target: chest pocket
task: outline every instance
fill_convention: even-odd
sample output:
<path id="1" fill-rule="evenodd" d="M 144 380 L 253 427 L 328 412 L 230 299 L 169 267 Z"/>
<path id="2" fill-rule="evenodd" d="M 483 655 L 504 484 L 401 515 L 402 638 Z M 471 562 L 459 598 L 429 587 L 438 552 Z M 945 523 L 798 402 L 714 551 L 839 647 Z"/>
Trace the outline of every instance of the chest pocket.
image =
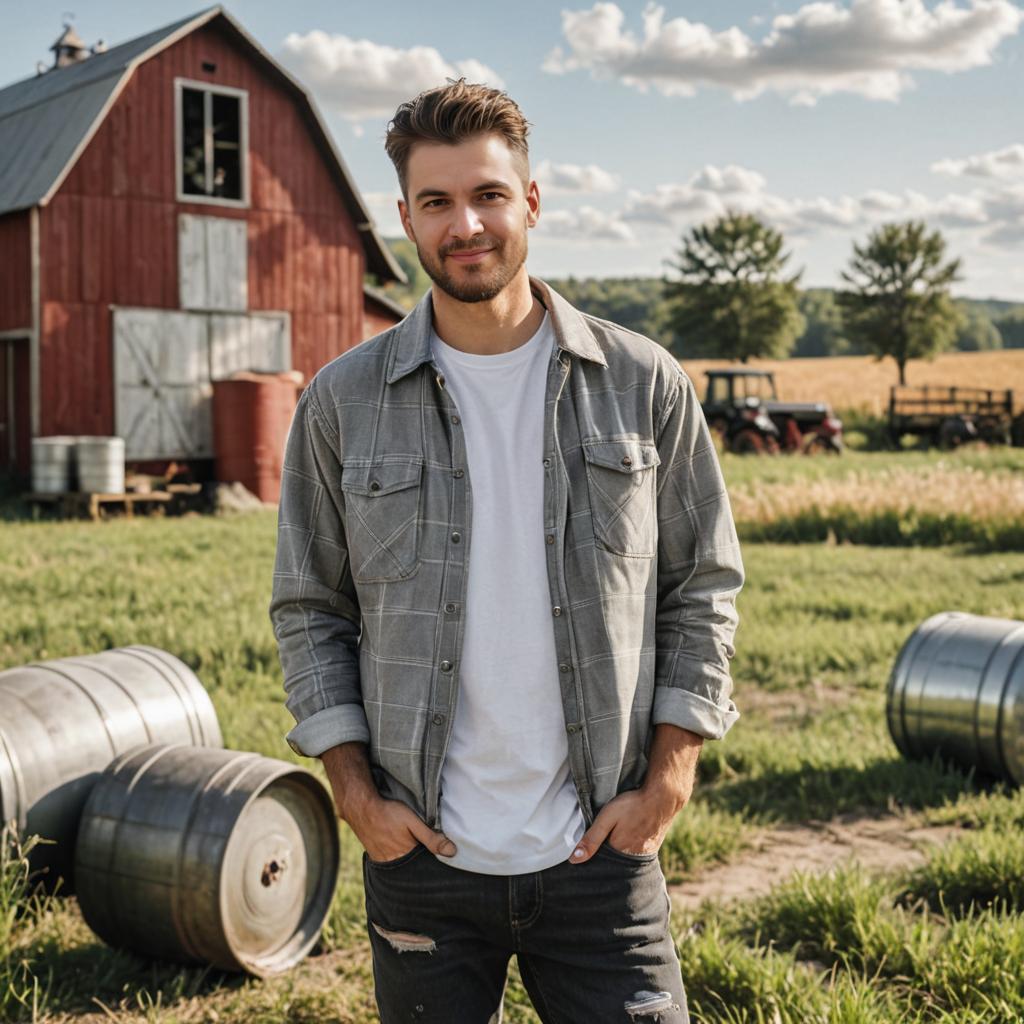
<path id="1" fill-rule="evenodd" d="M 595 538 L 599 546 L 619 555 L 634 557 L 654 557 L 657 547 L 655 468 L 661 461 L 654 443 L 631 439 L 584 441 L 583 447 Z"/>
<path id="2" fill-rule="evenodd" d="M 343 466 L 341 480 L 346 509 L 345 524 L 353 580 L 362 583 L 396 581 L 412 575 L 418 567 L 418 552 L 423 463 L 422 458 L 389 462 L 371 466 Z"/>

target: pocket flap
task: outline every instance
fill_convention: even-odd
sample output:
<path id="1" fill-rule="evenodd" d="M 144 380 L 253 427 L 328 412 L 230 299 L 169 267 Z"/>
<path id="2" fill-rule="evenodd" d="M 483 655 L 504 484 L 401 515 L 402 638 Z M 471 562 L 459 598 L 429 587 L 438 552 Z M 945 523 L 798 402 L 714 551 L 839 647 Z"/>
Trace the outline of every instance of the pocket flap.
<path id="1" fill-rule="evenodd" d="M 343 491 L 371 497 L 379 497 L 420 484 L 423 467 L 423 459 L 408 459 L 368 466 L 350 465 L 342 466 L 341 487 Z"/>
<path id="2" fill-rule="evenodd" d="M 591 464 L 625 473 L 637 472 L 660 464 L 660 458 L 655 443 L 631 439 L 617 439 L 613 440 L 590 440 L 583 443 L 584 458 Z"/>

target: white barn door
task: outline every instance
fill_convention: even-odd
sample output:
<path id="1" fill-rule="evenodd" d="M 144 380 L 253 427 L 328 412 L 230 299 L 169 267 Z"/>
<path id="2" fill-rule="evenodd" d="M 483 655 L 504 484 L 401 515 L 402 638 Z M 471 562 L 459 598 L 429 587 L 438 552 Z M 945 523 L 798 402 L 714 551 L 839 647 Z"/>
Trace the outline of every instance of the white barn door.
<path id="1" fill-rule="evenodd" d="M 203 314 L 147 309 L 114 309 L 113 320 L 115 395 L 115 432 L 125 440 L 127 460 L 212 457 L 212 385 L 210 381 L 210 364 L 208 318 Z"/>

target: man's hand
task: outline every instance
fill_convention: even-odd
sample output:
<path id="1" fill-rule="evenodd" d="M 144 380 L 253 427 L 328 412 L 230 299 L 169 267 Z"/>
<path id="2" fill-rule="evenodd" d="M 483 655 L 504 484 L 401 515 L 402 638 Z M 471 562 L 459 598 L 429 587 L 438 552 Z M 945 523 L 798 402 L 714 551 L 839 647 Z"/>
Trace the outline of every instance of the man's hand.
<path id="1" fill-rule="evenodd" d="M 605 840 L 617 851 L 638 855 L 657 853 L 675 816 L 688 802 L 693 790 L 697 762 L 704 737 L 669 724 L 656 725 L 645 781 L 640 789 L 623 793 L 606 803 L 571 855 L 570 863 L 579 864 L 589 860 Z"/>
<path id="2" fill-rule="evenodd" d="M 339 817 L 348 823 L 372 861 L 386 861 L 396 859 L 411 851 L 417 843 L 421 843 L 437 855 L 449 857 L 456 853 L 455 844 L 442 833 L 433 830 L 402 802 L 381 798 L 372 779 L 363 743 L 346 743 L 325 751 L 321 756 L 333 793 Z"/>

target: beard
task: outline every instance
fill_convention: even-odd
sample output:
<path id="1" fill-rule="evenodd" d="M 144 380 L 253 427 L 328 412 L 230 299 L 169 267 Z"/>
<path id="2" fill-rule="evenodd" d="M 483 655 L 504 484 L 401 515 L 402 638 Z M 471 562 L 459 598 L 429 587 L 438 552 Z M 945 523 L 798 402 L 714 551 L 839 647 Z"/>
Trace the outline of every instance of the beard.
<path id="1" fill-rule="evenodd" d="M 441 247 L 436 255 L 427 253 L 417 241 L 416 246 L 419 259 L 424 270 L 434 283 L 449 296 L 461 302 L 472 303 L 488 301 L 496 297 L 513 279 L 525 263 L 527 252 L 526 230 L 521 234 L 504 241 L 485 235 L 478 236 L 466 242 L 454 242 Z M 471 251 L 483 247 L 491 248 L 497 266 L 486 272 L 479 263 L 460 265 L 466 278 L 457 281 L 445 268 L 444 257 L 449 253 L 461 251 Z"/>

